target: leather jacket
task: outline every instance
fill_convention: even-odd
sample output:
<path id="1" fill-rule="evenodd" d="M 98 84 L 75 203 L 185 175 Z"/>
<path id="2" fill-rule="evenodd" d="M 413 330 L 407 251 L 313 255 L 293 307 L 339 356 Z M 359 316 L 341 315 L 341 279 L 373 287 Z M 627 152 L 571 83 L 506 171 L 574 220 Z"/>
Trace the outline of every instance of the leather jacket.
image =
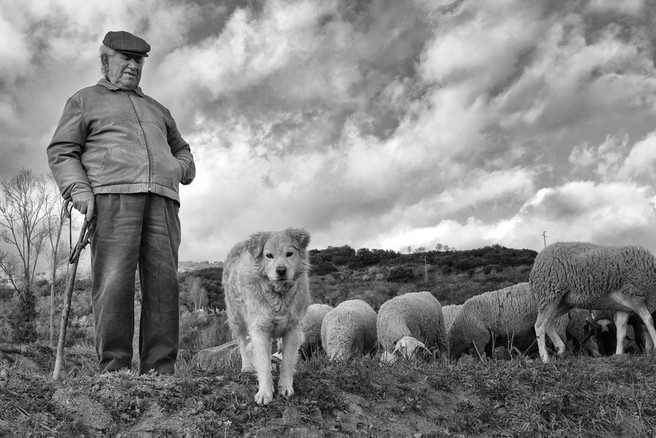
<path id="1" fill-rule="evenodd" d="M 152 98 L 144 94 L 140 89 L 122 90 L 103 77 L 96 85 L 82 89 L 68 99 L 61 118 L 47 150 L 50 168 L 64 198 L 69 198 L 74 185 L 81 184 L 89 186 L 94 194 L 151 192 L 170 198 L 179 203 L 179 183 L 188 184 L 195 178 L 195 165 L 189 146 L 180 135 L 175 122 L 168 109 Z"/>

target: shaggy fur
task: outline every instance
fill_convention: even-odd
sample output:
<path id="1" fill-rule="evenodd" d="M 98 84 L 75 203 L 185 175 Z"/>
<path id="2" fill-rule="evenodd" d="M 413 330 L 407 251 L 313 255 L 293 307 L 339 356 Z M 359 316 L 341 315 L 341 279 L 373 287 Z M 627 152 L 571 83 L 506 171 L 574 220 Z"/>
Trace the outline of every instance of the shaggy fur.
<path id="1" fill-rule="evenodd" d="M 381 305 L 377 318 L 377 332 L 378 340 L 383 349 L 383 361 L 389 363 L 394 362 L 397 356 L 410 359 L 422 351 L 435 352 L 446 354 L 447 348 L 445 327 L 441 304 L 429 291 L 406 293 L 392 298 Z"/>
<path id="2" fill-rule="evenodd" d="M 362 300 L 356 299 L 342 302 L 324 316 L 321 331 L 322 346 L 330 360 L 348 360 L 357 356 L 375 353 L 377 346 L 376 323 L 376 313 L 370 305 Z"/>
<path id="3" fill-rule="evenodd" d="M 298 350 L 303 340 L 301 324 L 310 302 L 308 274 L 309 266 L 307 251 L 310 237 L 306 230 L 288 229 L 280 232 L 262 232 L 254 234 L 247 240 L 234 246 L 228 256 L 223 269 L 223 283 L 229 326 L 239 345 L 243 372 L 257 372 L 259 388 L 254 400 L 259 404 L 268 404 L 273 398 L 273 382 L 271 370 L 272 341 L 282 337 L 282 360 L 278 387 L 280 395 L 289 396 L 293 394 L 293 375 L 298 355 Z M 252 343 L 252 356 L 249 352 L 248 339 L 249 335 Z"/>
<path id="4" fill-rule="evenodd" d="M 530 292 L 528 283 L 520 283 L 503 289 L 487 292 L 470 298 L 462 305 L 462 309 L 457 315 L 448 333 L 448 338 L 450 346 L 450 354 L 455 360 L 466 353 L 476 355 L 484 352 L 491 353 L 492 334 L 498 340 L 505 342 L 512 342 L 515 337 L 533 337 L 533 328 L 537 315 L 537 304 Z M 558 323 L 558 330 L 564 334 L 567 318 L 561 318 Z"/>
<path id="5" fill-rule="evenodd" d="M 549 359 L 545 343 L 547 334 L 556 347 L 559 355 L 564 353 L 565 345 L 553 326 L 553 321 L 573 308 L 614 310 L 617 330 L 616 354 L 623 353 L 626 325 L 630 312 L 634 311 L 639 315 L 649 332 L 653 344 L 656 340 L 656 332 L 650 312 L 656 305 L 656 258 L 646 249 L 635 246 L 612 247 L 580 242 L 561 242 L 550 245 L 537 255 L 529 277 L 532 292 L 538 303 L 538 314 L 535 327 L 541 359 L 546 363 Z"/>

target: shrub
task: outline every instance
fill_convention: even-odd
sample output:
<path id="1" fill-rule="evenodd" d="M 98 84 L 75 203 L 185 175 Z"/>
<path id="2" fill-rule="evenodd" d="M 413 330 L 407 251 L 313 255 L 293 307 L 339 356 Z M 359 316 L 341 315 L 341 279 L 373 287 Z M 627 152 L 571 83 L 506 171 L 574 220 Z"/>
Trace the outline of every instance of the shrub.
<path id="1" fill-rule="evenodd" d="M 198 311 L 190 312 L 184 311 L 180 317 L 180 348 L 190 350 L 196 352 L 203 349 L 221 345 L 231 340 L 231 334 L 227 322 L 227 316 L 225 312 L 208 313 L 205 311 Z"/>
<path id="2" fill-rule="evenodd" d="M 400 267 L 396 267 L 391 270 L 387 277 L 387 281 L 391 282 L 400 283 L 406 283 L 415 281 L 415 276 L 412 268 L 402 266 Z"/>

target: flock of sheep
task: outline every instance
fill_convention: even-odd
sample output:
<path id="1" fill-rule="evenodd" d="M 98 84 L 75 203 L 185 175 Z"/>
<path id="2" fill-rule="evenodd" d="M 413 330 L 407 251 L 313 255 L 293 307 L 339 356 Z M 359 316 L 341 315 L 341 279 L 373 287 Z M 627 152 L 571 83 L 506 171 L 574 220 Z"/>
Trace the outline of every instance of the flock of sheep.
<path id="1" fill-rule="evenodd" d="M 610 247 L 578 242 L 563 242 L 550 245 L 537 255 L 528 282 L 474 296 L 461 305 L 442 306 L 430 292 L 413 292 L 397 296 L 382 304 L 378 312 L 363 300 L 347 300 L 334 307 L 324 304 L 310 305 L 302 326 L 305 340 L 300 352 L 305 357 L 322 348 L 331 360 L 343 360 L 380 351 L 381 362 L 392 363 L 399 358 L 414 358 L 422 355 L 457 359 L 466 354 L 480 357 L 493 354 L 496 345 L 527 351 L 536 346 L 542 361 L 548 362 L 547 335 L 558 356 L 565 352 L 567 340 L 575 348 L 593 355 L 608 354 L 609 348 L 619 355 L 625 351 L 627 321 L 631 324 L 633 342 L 632 347 L 636 351 L 651 351 L 656 343 L 652 312 L 656 315 L 656 258 L 647 250 L 636 246 Z"/>

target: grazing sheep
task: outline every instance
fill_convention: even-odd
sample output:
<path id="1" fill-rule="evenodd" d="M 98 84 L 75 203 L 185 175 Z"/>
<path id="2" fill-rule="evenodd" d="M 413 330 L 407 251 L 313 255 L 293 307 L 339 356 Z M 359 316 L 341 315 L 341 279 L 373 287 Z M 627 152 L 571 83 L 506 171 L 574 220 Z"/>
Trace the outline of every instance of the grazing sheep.
<path id="1" fill-rule="evenodd" d="M 379 343 L 383 348 L 382 362 L 393 363 L 397 356 L 409 359 L 414 357 L 416 353 L 423 351 L 431 354 L 435 349 L 443 354 L 447 352 L 446 336 L 441 304 L 429 291 L 407 293 L 394 297 L 382 304 L 378 313 L 376 326 Z"/>
<path id="2" fill-rule="evenodd" d="M 375 353 L 377 345 L 376 322 L 377 316 L 372 307 L 363 300 L 356 299 L 342 302 L 326 314 L 323 320 L 321 328 L 321 344 L 330 360 L 347 360 L 357 356 Z"/>
<path id="3" fill-rule="evenodd" d="M 571 342 L 574 351 L 595 357 L 603 356 L 608 347 L 608 332 L 607 325 L 602 321 L 595 321 L 592 312 L 586 309 L 581 309 L 575 308 L 568 312 L 569 321 L 566 328 L 566 334 L 567 340 Z"/>
<path id="4" fill-rule="evenodd" d="M 498 341 L 514 342 L 515 338 L 520 339 L 533 339 L 533 328 L 537 314 L 537 304 L 530 292 L 528 283 L 522 283 L 505 288 L 488 292 L 469 298 L 462 306 L 448 332 L 448 337 L 451 357 L 456 360 L 465 353 L 476 354 L 481 354 L 485 351 L 490 354 L 493 340 Z M 560 331 L 564 333 L 566 320 L 562 318 L 559 322 Z"/>
<path id="5" fill-rule="evenodd" d="M 442 307 L 443 314 L 445 327 L 445 331 L 447 334 L 449 330 L 458 314 L 462 308 L 462 304 L 457 305 L 453 304 L 451 305 L 447 305 Z"/>
<path id="6" fill-rule="evenodd" d="M 535 328 L 541 358 L 545 363 L 550 359 L 546 349 L 546 334 L 550 338 L 560 356 L 565 352 L 565 345 L 553 326 L 554 320 L 574 307 L 589 309 L 612 310 L 616 311 L 614 318 L 617 329 L 616 354 L 623 353 L 626 324 L 630 312 L 635 311 L 641 318 L 649 332 L 653 345 L 656 341 L 656 332 L 648 306 L 653 309 L 656 304 L 656 258 L 646 249 L 635 246 L 612 247 L 580 242 L 559 242 L 549 246 L 538 254 L 529 276 L 529 283 L 538 305 L 538 313 Z"/>
<path id="7" fill-rule="evenodd" d="M 309 358 L 322 348 L 321 343 L 321 328 L 323 320 L 328 312 L 332 310 L 333 306 L 326 304 L 320 304 L 316 303 L 310 305 L 304 318 L 301 324 L 303 334 L 305 339 L 300 348 L 301 356 L 304 360 Z"/>
<path id="8" fill-rule="evenodd" d="M 593 337 L 596 341 L 599 347 L 599 354 L 602 356 L 609 356 L 615 353 L 616 349 L 617 335 L 617 331 L 614 322 L 614 311 L 604 310 L 585 310 L 588 315 L 585 326 L 588 331 L 587 335 Z M 636 353 L 641 353 L 650 350 L 650 339 L 648 333 L 645 332 L 643 323 L 639 316 L 632 312 L 627 321 L 627 330 L 623 348 L 625 352 Z M 652 313 L 652 318 L 656 317 L 656 313 Z M 576 310 L 585 311 L 581 309 L 574 309 Z"/>

